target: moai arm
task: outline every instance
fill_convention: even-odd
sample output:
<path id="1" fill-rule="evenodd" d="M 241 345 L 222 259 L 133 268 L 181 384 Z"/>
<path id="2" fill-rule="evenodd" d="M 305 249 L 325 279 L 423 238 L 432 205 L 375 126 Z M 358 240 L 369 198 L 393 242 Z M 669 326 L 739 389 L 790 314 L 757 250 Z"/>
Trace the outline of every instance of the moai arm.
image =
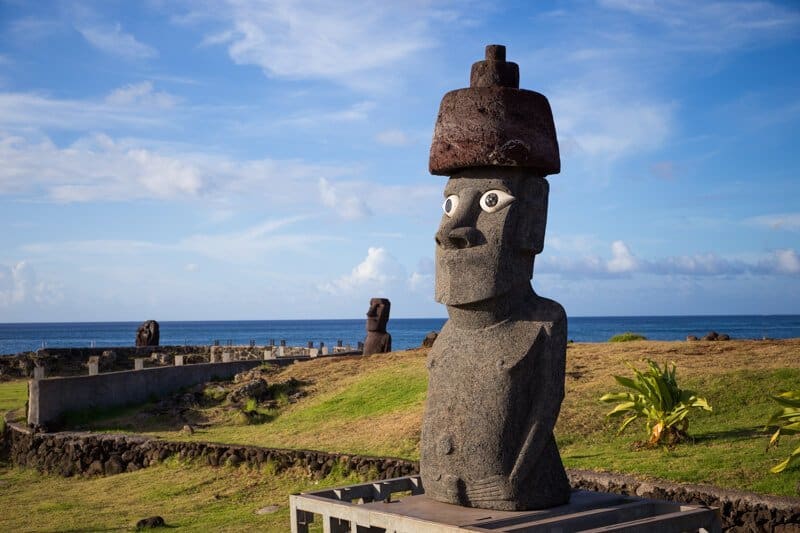
<path id="1" fill-rule="evenodd" d="M 566 336 L 566 317 L 561 310 L 562 316 L 553 324 L 552 331 L 544 327 L 531 349 L 536 354 L 535 367 L 536 378 L 534 382 L 541 385 L 531 397 L 530 415 L 527 426 L 527 434 L 519 449 L 515 463 L 508 476 L 496 475 L 471 483 L 467 490 L 468 498 L 474 502 L 494 500 L 511 500 L 517 497 L 520 484 L 529 477 L 533 468 L 544 466 L 539 461 L 547 446 L 554 446 L 553 431 L 564 395 Z"/>

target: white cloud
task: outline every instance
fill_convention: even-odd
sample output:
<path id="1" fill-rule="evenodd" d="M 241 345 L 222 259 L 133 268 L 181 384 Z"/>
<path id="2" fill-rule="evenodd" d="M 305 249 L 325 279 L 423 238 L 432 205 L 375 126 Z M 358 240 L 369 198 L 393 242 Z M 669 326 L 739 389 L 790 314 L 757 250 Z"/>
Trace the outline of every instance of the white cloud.
<path id="1" fill-rule="evenodd" d="M 105 53 L 127 59 L 146 59 L 158 56 L 158 51 L 154 48 L 137 40 L 133 35 L 122 31 L 120 23 L 113 26 L 100 25 L 86 26 L 81 26 L 76 28 L 81 34 L 91 45 Z"/>
<path id="2" fill-rule="evenodd" d="M 575 155 L 610 160 L 642 151 L 657 148 L 663 144 L 672 130 L 672 105 L 639 97 L 632 100 L 621 94 L 610 96 L 614 89 L 607 87 L 603 90 L 572 88 L 555 91 L 550 99 L 558 128 L 559 140 L 566 156 Z"/>
<path id="3" fill-rule="evenodd" d="M 414 272 L 409 276 L 408 283 L 409 288 L 415 292 L 433 295 L 434 291 L 434 274 L 435 268 L 433 260 L 428 257 L 420 259 Z"/>
<path id="4" fill-rule="evenodd" d="M 195 263 L 189 263 L 184 266 L 184 270 L 188 272 L 195 272 L 199 270 L 199 265 Z"/>
<path id="5" fill-rule="evenodd" d="M 32 302 L 39 303 L 52 303 L 61 299 L 62 295 L 58 286 L 52 283 L 38 280 L 35 271 L 27 261 L 19 261 L 10 267 L 0 264 L 0 307 L 10 307 Z"/>
<path id="6" fill-rule="evenodd" d="M 746 224 L 767 227 L 774 230 L 800 231 L 800 213 L 785 213 L 781 214 L 764 215 L 750 218 L 745 220 Z"/>
<path id="7" fill-rule="evenodd" d="M 326 79 L 353 86 L 384 86 L 393 66 L 421 50 L 433 46 L 436 33 L 436 21 L 447 19 L 449 24 L 456 24 L 457 14 L 438 7 L 432 2 L 415 0 L 401 3 L 385 2 L 378 3 L 362 0 L 347 2 L 277 0 L 269 2 L 238 0 L 228 0 L 224 9 L 216 2 L 194 3 L 188 20 L 208 19 L 224 21 L 221 30 L 206 37 L 205 45 L 227 45 L 230 57 L 238 64 L 250 64 L 260 66 L 268 75 L 292 79 Z"/>
<path id="8" fill-rule="evenodd" d="M 800 13 L 790 8 L 768 1 L 718 1 L 698 2 L 691 0 L 669 0 L 651 1 L 629 0 L 601 0 L 600 4 L 608 9 L 619 10 L 649 20 L 662 30 L 653 34 L 652 38 L 658 39 L 662 45 L 683 51 L 723 52 L 744 46 L 761 45 L 773 40 L 794 36 L 800 24 Z"/>
<path id="9" fill-rule="evenodd" d="M 626 244 L 623 241 L 619 240 L 612 243 L 612 258 L 608 262 L 606 267 L 609 273 L 622 273 L 635 271 L 638 267 L 638 261 L 633 255 Z"/>
<path id="10" fill-rule="evenodd" d="M 411 140 L 408 134 L 407 134 L 401 130 L 395 129 L 390 129 L 378 133 L 376 136 L 376 140 L 381 144 L 389 146 L 404 146 L 410 144 Z"/>
<path id="11" fill-rule="evenodd" d="M 775 272 L 785 274 L 800 274 L 800 257 L 795 250 L 791 249 L 776 250 L 772 259 L 767 261 L 766 265 L 769 270 L 770 266 Z"/>
<path id="12" fill-rule="evenodd" d="M 163 109 L 174 107 L 178 100 L 175 96 L 163 91 L 155 91 L 152 81 L 149 80 L 134 84 L 129 84 L 114 90 L 105 99 L 106 103 L 117 106 L 136 106 L 140 108 L 142 106 L 152 107 Z"/>
<path id="13" fill-rule="evenodd" d="M 368 290 L 386 292 L 393 287 L 397 287 L 406 281 L 406 273 L 403 267 L 388 251 L 381 247 L 369 247 L 366 258 L 353 269 L 350 274 L 341 277 L 333 282 L 321 285 L 320 289 L 333 294 L 354 292 Z"/>
<path id="14" fill-rule="evenodd" d="M 341 217 L 347 219 L 359 219 L 373 214 L 364 201 L 364 200 L 357 196 L 355 191 L 351 189 L 348 193 L 343 194 L 325 178 L 320 178 L 318 182 L 319 192 L 322 203 L 333 210 Z"/>
<path id="15" fill-rule="evenodd" d="M 642 274 L 663 276 L 714 277 L 761 275 L 794 275 L 800 273 L 800 258 L 795 250 L 791 249 L 776 250 L 757 260 L 728 259 L 713 253 L 677 256 L 649 259 L 642 259 L 635 256 L 623 241 L 613 241 L 611 248 L 611 258 L 607 260 L 597 256 L 589 256 L 577 257 L 544 255 L 538 264 L 537 272 L 549 275 L 555 274 L 567 277 L 606 278 Z"/>
<path id="16" fill-rule="evenodd" d="M 144 148 L 135 142 L 116 140 L 104 135 L 83 138 L 62 149 L 46 138 L 36 141 L 0 132 L 0 158 L 4 163 L 0 168 L 0 194 L 18 194 L 58 202 L 79 202 L 107 200 L 169 199 L 184 199 L 213 196 L 216 201 L 222 198 L 236 199 L 268 196 L 272 202 L 294 205 L 305 202 L 312 195 L 320 176 L 337 176 L 345 171 L 341 168 L 310 164 L 294 160 L 262 160 L 236 161 L 226 157 L 197 153 L 161 153 L 157 150 Z"/>
<path id="17" fill-rule="evenodd" d="M 275 121 L 275 125 L 297 127 L 312 127 L 324 123 L 356 122 L 367 120 L 371 111 L 376 107 L 375 103 L 371 101 L 361 101 L 343 109 L 327 110 L 311 109 L 295 115 Z"/>
<path id="18" fill-rule="evenodd" d="M 58 128 L 73 131 L 81 131 L 104 128 L 111 126 L 148 127 L 163 126 L 168 123 L 168 117 L 164 115 L 163 108 L 112 104 L 106 101 L 52 99 L 39 94 L 27 93 L 0 93 L 0 126 L 9 129 L 28 130 L 32 128 Z"/>

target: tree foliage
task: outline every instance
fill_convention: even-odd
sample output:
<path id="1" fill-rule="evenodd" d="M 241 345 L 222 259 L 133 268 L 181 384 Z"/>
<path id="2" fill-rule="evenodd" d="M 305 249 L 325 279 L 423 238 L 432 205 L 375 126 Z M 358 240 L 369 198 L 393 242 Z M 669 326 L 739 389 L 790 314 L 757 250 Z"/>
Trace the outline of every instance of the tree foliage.
<path id="1" fill-rule="evenodd" d="M 771 416 L 767 423 L 768 427 L 777 425 L 777 429 L 772 436 L 768 444 L 767 449 L 777 445 L 782 434 L 792 435 L 800 432 L 800 389 L 789 391 L 770 397 L 782 407 Z M 789 456 L 789 457 L 771 469 L 772 473 L 780 473 L 790 466 L 796 463 L 800 463 L 800 445 Z"/>

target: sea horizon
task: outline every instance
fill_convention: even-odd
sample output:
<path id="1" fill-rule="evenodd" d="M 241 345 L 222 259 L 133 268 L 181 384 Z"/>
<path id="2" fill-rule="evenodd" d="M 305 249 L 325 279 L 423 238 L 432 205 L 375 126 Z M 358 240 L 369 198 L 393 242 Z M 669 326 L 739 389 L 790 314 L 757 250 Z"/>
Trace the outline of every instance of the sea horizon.
<path id="1" fill-rule="evenodd" d="M 651 340 L 684 340 L 690 335 L 701 337 L 712 331 L 728 335 L 733 339 L 800 338 L 800 314 L 756 314 L 751 315 L 662 315 L 572 316 L 568 318 L 568 338 L 576 342 L 604 342 L 614 335 L 629 331 L 643 335 Z M 329 319 L 214 320 L 160 321 L 160 346 L 176 345 L 249 344 L 263 345 L 284 340 L 290 345 L 304 345 L 309 341 L 333 345 L 338 341 L 354 346 L 366 336 L 364 317 Z M 97 321 L 93 322 L 16 322 L 0 323 L 0 356 L 46 348 L 134 346 L 136 329 L 144 321 Z M 445 316 L 432 318 L 391 318 L 387 328 L 393 339 L 393 350 L 418 347 L 427 332 L 439 330 L 446 320 Z"/>

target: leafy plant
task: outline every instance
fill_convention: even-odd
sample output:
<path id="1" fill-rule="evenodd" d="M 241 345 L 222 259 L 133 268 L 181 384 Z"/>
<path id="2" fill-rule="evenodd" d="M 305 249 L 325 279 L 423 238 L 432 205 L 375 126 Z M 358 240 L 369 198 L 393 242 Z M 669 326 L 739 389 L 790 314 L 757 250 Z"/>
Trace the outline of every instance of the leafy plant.
<path id="1" fill-rule="evenodd" d="M 612 336 L 609 340 L 609 342 L 625 342 L 643 340 L 648 340 L 645 336 L 637 333 L 631 332 L 625 332 Z"/>
<path id="2" fill-rule="evenodd" d="M 783 407 L 774 413 L 767 422 L 767 426 L 778 426 L 776 431 L 772 436 L 768 444 L 767 449 L 773 446 L 777 446 L 779 439 L 782 434 L 786 434 L 790 435 L 800 433 L 800 389 L 789 391 L 770 397 Z M 780 473 L 793 464 L 800 462 L 800 445 L 789 456 L 789 457 L 769 470 L 774 473 Z"/>
<path id="3" fill-rule="evenodd" d="M 624 417 L 619 429 L 620 434 L 637 418 L 644 417 L 649 437 L 647 443 L 650 447 L 662 444 L 675 444 L 685 439 L 688 435 L 688 414 L 692 408 L 700 408 L 709 411 L 713 411 L 706 399 L 696 396 L 693 391 L 679 389 L 676 380 L 676 366 L 665 363 L 663 371 L 655 361 L 647 359 L 648 369 L 643 372 L 628 364 L 634 373 L 634 379 L 613 375 L 616 382 L 634 392 L 606 393 L 599 400 L 608 403 L 619 402 L 606 416 L 611 417 Z"/>

